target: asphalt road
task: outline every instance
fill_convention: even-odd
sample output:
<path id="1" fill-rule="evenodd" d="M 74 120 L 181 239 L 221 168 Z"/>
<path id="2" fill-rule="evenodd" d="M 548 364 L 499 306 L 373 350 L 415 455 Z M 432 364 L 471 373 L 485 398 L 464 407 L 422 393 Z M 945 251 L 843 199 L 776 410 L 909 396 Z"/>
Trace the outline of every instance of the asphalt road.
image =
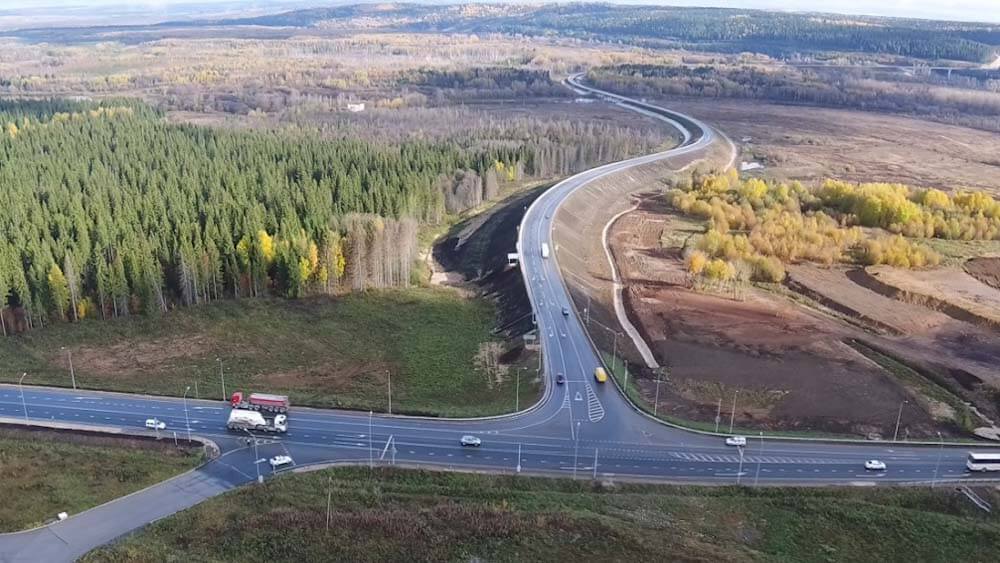
<path id="1" fill-rule="evenodd" d="M 676 149 L 594 168 L 559 183 L 537 199 L 527 211 L 520 228 L 519 245 L 521 267 L 534 309 L 545 363 L 546 391 L 540 403 L 518 414 L 485 419 L 453 420 L 296 408 L 289 417 L 289 433 L 276 436 L 259 435 L 255 447 L 246 445 L 246 437 L 225 430 L 228 407 L 224 402 L 30 387 L 0 385 L 0 416 L 141 430 L 146 419 L 155 417 L 168 424 L 163 439 L 184 439 L 188 432 L 215 440 L 224 452 L 220 458 L 195 471 L 41 529 L 0 536 L 0 561 L 69 561 L 128 532 L 215 495 L 272 473 L 266 459 L 277 454 L 289 454 L 298 466 L 330 462 L 357 462 L 607 479 L 623 478 L 705 483 L 780 484 L 870 484 L 968 479 L 964 465 L 967 448 L 881 443 L 839 443 L 750 437 L 746 448 L 726 447 L 723 438 L 666 426 L 634 410 L 612 382 L 598 384 L 592 376 L 600 361 L 574 311 L 557 265 L 560 249 L 551 241 L 552 220 L 558 207 L 574 190 L 599 177 L 664 158 L 705 151 L 717 134 L 705 124 L 651 105 L 594 90 L 572 81 L 573 86 L 682 129 L 684 140 Z M 863 462 L 876 457 L 889 465 L 885 472 L 866 472 Z M 481 448 L 461 447 L 458 438 L 470 433 L 483 439 Z M 549 259 L 541 256 L 543 241 L 551 247 Z M 564 386 L 553 383 L 559 372 L 567 377 Z"/>

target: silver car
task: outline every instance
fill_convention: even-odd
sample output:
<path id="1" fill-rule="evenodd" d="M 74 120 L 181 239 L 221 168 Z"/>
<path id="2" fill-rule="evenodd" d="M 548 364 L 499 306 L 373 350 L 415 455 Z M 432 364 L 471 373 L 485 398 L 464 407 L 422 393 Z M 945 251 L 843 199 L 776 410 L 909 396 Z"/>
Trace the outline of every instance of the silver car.
<path id="1" fill-rule="evenodd" d="M 463 435 L 460 440 L 461 445 L 464 447 L 480 447 L 482 443 L 481 439 L 475 436 L 469 435 Z"/>

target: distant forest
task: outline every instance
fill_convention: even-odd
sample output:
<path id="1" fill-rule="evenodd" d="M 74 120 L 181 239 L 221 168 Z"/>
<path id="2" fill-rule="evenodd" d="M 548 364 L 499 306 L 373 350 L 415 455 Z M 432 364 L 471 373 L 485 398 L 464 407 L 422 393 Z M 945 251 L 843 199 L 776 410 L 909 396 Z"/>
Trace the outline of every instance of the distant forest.
<path id="1" fill-rule="evenodd" d="M 116 40 L 127 43 L 148 41 L 170 36 L 180 29 L 203 26 L 218 30 L 230 26 L 253 26 L 255 36 L 270 28 L 268 37 L 280 37 L 288 27 L 313 27 L 338 31 L 362 24 L 368 31 L 429 31 L 447 33 L 498 33 L 534 36 L 557 36 L 659 47 L 674 47 L 731 53 L 754 52 L 780 57 L 836 51 L 865 53 L 933 60 L 944 59 L 981 63 L 994 60 L 1000 46 L 1000 25 L 811 13 L 783 13 L 758 10 L 615 5 L 594 3 L 527 5 L 470 4 L 437 6 L 405 4 L 365 4 L 300 10 L 264 16 L 216 21 L 175 22 L 158 25 L 114 28 Z M 108 28 L 21 30 L 12 34 L 30 41 L 61 42 L 102 41 Z"/>
<path id="2" fill-rule="evenodd" d="M 274 294 L 296 297 L 304 294 L 408 284 L 417 249 L 417 226 L 476 206 L 499 195 L 502 185 L 529 177 L 561 174 L 620 154 L 608 144 L 622 139 L 602 129 L 569 129 L 574 145 L 543 137 L 514 142 L 462 145 L 441 141 L 392 143 L 351 139 L 324 139 L 294 132 L 248 132 L 169 124 L 148 106 L 135 101 L 113 100 L 97 103 L 0 101 L 0 286 L 0 309 L 11 308 L 0 320 L 4 334 L 57 320 L 158 313 L 176 305 L 196 304 L 220 298 Z"/>
<path id="3" fill-rule="evenodd" d="M 945 59 L 978 62 L 992 61 L 1000 51 L 1000 26 L 983 24 L 824 14 L 795 14 L 754 10 L 594 4 L 569 4 L 533 6 L 516 5 L 500 9 L 495 6 L 446 6 L 438 7 L 397 4 L 393 7 L 361 5 L 299 11 L 229 22 L 270 26 L 309 26 L 328 21 L 344 21 L 362 17 L 383 21 L 385 26 L 405 30 L 494 32 L 540 36 L 556 35 L 656 46 L 684 47 L 735 53 L 745 51 L 782 57 L 794 54 L 839 51 L 894 55 L 926 59 Z"/>

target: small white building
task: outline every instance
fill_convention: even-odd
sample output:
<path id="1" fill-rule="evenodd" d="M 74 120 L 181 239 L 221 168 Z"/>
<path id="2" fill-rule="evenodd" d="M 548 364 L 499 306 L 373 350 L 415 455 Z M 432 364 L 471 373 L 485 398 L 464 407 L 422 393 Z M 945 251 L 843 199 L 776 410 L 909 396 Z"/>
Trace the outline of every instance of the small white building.
<path id="1" fill-rule="evenodd" d="M 347 110 L 350 112 L 356 113 L 365 111 L 365 105 L 364 101 L 359 103 L 347 103 Z"/>
<path id="2" fill-rule="evenodd" d="M 743 172 L 761 169 L 765 168 L 763 165 L 757 162 L 741 162 L 740 167 L 740 171 Z"/>

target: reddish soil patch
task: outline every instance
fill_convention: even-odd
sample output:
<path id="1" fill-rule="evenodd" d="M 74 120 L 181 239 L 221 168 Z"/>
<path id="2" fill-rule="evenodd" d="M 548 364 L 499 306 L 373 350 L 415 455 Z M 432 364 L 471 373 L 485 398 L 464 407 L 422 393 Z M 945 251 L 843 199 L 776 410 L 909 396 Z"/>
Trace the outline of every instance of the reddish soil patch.
<path id="1" fill-rule="evenodd" d="M 1000 289 L 1000 257 L 985 257 L 970 259 L 965 265 L 965 271 L 972 276 L 981 282 L 993 288 Z"/>

